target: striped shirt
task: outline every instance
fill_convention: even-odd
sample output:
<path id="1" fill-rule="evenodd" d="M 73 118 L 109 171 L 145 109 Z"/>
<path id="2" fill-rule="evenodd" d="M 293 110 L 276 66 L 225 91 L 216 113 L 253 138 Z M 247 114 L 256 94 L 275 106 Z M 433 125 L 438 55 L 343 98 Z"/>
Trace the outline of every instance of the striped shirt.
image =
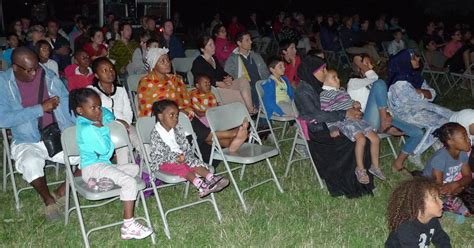
<path id="1" fill-rule="evenodd" d="M 326 89 L 320 94 L 320 98 L 321 110 L 327 111 L 346 110 L 352 108 L 353 102 L 354 102 L 351 98 L 349 94 L 343 89 L 342 88 L 337 90 L 336 89 L 332 89 L 328 90 Z M 327 87 L 323 87 L 323 89 L 325 88 Z"/>

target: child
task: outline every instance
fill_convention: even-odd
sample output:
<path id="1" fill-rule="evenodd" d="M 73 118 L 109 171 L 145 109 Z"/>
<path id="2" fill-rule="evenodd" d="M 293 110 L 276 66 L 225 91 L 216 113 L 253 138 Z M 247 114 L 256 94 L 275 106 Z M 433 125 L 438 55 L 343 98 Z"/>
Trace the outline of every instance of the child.
<path id="1" fill-rule="evenodd" d="M 401 183 L 393 192 L 388 202 L 387 211 L 387 219 L 390 232 L 389 236 L 385 243 L 385 248 L 406 247 L 427 247 L 432 243 L 437 247 L 451 247 L 449 236 L 442 228 L 438 219 L 442 214 L 442 202 L 439 197 L 439 191 L 437 185 L 431 180 L 424 178 L 416 178 Z"/>
<path id="2" fill-rule="evenodd" d="M 80 166 L 83 181 L 87 183 L 92 179 L 100 180 L 106 178 L 112 181 L 121 187 L 120 199 L 123 203 L 124 211 L 124 222 L 121 228 L 121 239 L 142 239 L 152 234 L 152 229 L 144 226 L 134 220 L 134 205 L 138 191 L 137 187 L 137 183 L 134 177 L 138 175 L 139 169 L 136 164 L 124 164 L 112 165 L 110 159 L 114 151 L 114 145 L 111 140 L 109 128 L 104 125 L 113 121 L 114 117 L 112 113 L 106 109 L 101 107 L 102 104 L 99 96 L 93 89 L 83 88 L 72 91 L 69 98 L 70 104 L 70 109 L 77 116 L 76 123 L 77 144 L 79 148 L 80 158 Z"/>
<path id="3" fill-rule="evenodd" d="M 75 64 L 68 65 L 65 69 L 65 76 L 67 80 L 69 92 L 75 89 L 84 88 L 92 84 L 94 77 L 94 75 L 90 67 L 90 58 L 88 54 L 82 49 L 77 49 L 74 54 L 74 58 Z"/>
<path id="4" fill-rule="evenodd" d="M 450 122 L 445 124 L 435 131 L 434 135 L 444 144 L 444 148 L 439 149 L 429 160 L 423 172 L 423 176 L 433 178 L 440 187 L 440 193 L 447 198 L 444 199 L 444 209 L 461 215 L 468 216 L 470 215 L 469 211 L 460 199 L 466 200 L 472 198 L 465 190 L 470 187 L 472 180 L 471 170 L 468 163 L 469 157 L 468 153 L 471 149 L 469 137 L 464 127 L 457 123 Z M 468 206 L 472 208 L 468 201 Z"/>
<path id="5" fill-rule="evenodd" d="M 268 80 L 262 84 L 262 88 L 264 93 L 263 99 L 263 103 L 267 112 L 267 117 L 270 118 L 274 113 L 280 116 L 295 116 L 294 111 L 293 113 L 292 103 L 294 99 L 294 95 L 293 90 L 287 77 L 284 76 L 285 70 L 285 64 L 283 60 L 276 58 L 271 58 L 268 65 L 269 69 L 272 74 Z"/>
<path id="6" fill-rule="evenodd" d="M 155 172 L 159 170 L 166 173 L 177 175 L 191 182 L 199 190 L 198 195 L 204 197 L 213 192 L 218 192 L 228 186 L 229 182 L 227 179 L 220 176 L 216 176 L 209 172 L 208 167 L 204 162 L 196 158 L 188 142 L 184 133 L 178 125 L 178 120 L 179 112 L 177 104 L 173 101 L 167 100 L 162 100 L 154 103 L 152 107 L 156 120 L 156 124 L 151 134 L 151 169 Z M 195 175 L 204 176 L 204 181 Z"/>
<path id="7" fill-rule="evenodd" d="M 39 62 L 45 66 L 47 68 L 53 71 L 56 75 L 57 76 L 59 76 L 58 70 L 58 66 L 57 62 L 51 59 L 50 58 L 52 52 L 52 48 L 49 42 L 45 40 L 41 40 L 36 43 L 35 47 L 39 58 Z"/>
<path id="8" fill-rule="evenodd" d="M 11 53 L 12 55 L 13 50 L 19 46 L 19 39 L 17 35 L 13 33 L 12 33 L 7 36 L 8 49 L 7 49 L 4 51 L 2 57 L 4 58 L 2 59 L 6 61 L 8 67 L 10 67 L 12 64 Z"/>
<path id="9" fill-rule="evenodd" d="M 387 48 L 387 51 L 390 56 L 397 54 L 400 51 L 406 48 L 404 41 L 402 39 L 402 31 L 399 29 L 395 29 L 393 32 L 394 41 L 393 39 L 389 44 Z"/>
<path id="10" fill-rule="evenodd" d="M 116 118 L 127 128 L 132 146 L 137 149 L 139 146 L 139 142 L 138 135 L 134 126 L 132 126 L 133 114 L 129 98 L 125 88 L 118 84 L 116 76 L 115 68 L 108 58 L 104 57 L 100 57 L 92 62 L 92 68 L 95 78 L 95 82 L 91 85 L 87 87 L 93 89 L 99 94 L 102 103 L 102 107 L 106 108 L 113 113 Z M 117 152 L 117 156 L 118 162 L 129 159 L 126 149 L 119 149 Z"/>
<path id="11" fill-rule="evenodd" d="M 191 100 L 192 108 L 195 114 L 203 124 L 207 127 L 209 127 L 209 124 L 205 115 L 207 110 L 218 105 L 217 100 L 215 96 L 211 91 L 211 83 L 210 77 L 204 74 L 198 74 L 195 78 L 195 87 L 197 87 L 190 92 L 190 96 Z"/>
<path id="12" fill-rule="evenodd" d="M 366 136 L 370 141 L 371 160 L 372 164 L 368 171 L 383 181 L 385 177 L 379 166 L 379 144 L 380 142 L 377 134 L 372 126 L 364 120 L 348 120 L 331 123 L 327 123 L 331 137 L 338 137 L 340 131 L 351 140 L 356 142 L 355 151 L 356 163 L 357 165 L 355 171 L 358 181 L 363 184 L 369 184 L 369 178 L 364 167 L 364 149 L 366 140 Z M 324 81 L 323 91 L 320 96 L 321 105 L 321 109 L 325 111 L 329 111 L 346 110 L 352 108 L 360 109 L 361 105 L 359 102 L 352 100 L 350 96 L 347 92 L 340 88 L 340 83 L 336 70 L 328 70 L 326 79 Z"/>

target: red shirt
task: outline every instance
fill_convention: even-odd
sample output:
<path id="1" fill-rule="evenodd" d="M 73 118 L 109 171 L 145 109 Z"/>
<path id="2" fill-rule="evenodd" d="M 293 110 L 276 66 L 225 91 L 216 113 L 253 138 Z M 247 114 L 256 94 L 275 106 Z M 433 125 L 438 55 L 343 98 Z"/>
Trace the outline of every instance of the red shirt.
<path id="1" fill-rule="evenodd" d="M 84 88 L 88 87 L 87 86 L 92 84 L 94 78 L 94 74 L 92 72 L 89 67 L 89 71 L 88 75 L 84 75 L 79 72 L 78 71 L 78 65 L 74 64 L 70 64 L 72 65 L 67 66 L 64 71 L 65 72 L 65 76 L 68 82 L 68 90 L 71 91 L 75 89 Z"/>
<path id="2" fill-rule="evenodd" d="M 295 63 L 294 67 L 293 64 L 285 63 L 285 76 L 289 79 L 291 84 L 297 86 L 300 80 L 298 76 L 297 75 L 297 70 L 299 66 L 301 63 L 301 58 L 297 55 L 295 59 Z"/>
<path id="3" fill-rule="evenodd" d="M 242 24 L 238 23 L 232 23 L 228 26 L 227 31 L 232 39 L 233 40 L 235 40 L 238 33 L 245 31 L 245 27 Z"/>
<path id="4" fill-rule="evenodd" d="M 86 53 L 92 58 L 93 57 L 101 56 L 103 53 L 104 50 L 106 53 L 107 49 L 106 46 L 102 44 L 100 44 L 98 50 L 95 50 L 92 45 L 92 43 L 86 43 L 83 48 Z"/>

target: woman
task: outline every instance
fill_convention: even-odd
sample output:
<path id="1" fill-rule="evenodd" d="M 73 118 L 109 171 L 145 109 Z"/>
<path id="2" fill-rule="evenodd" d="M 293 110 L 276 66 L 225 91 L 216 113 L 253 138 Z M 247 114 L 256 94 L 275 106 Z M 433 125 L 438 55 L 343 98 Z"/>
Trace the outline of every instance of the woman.
<path id="1" fill-rule="evenodd" d="M 90 38 L 90 42 L 84 45 L 83 49 L 87 52 L 92 62 L 93 61 L 97 58 L 107 56 L 108 52 L 107 51 L 107 47 L 103 44 L 104 40 L 104 36 L 102 32 L 99 28 L 91 28 L 89 32 Z"/>
<path id="2" fill-rule="evenodd" d="M 22 25 L 20 20 L 15 20 L 11 25 L 8 32 L 16 34 L 21 44 L 25 42 L 25 36 L 22 29 Z"/>
<path id="3" fill-rule="evenodd" d="M 320 36 L 321 44 L 324 50 L 335 51 L 340 51 L 340 45 L 338 39 L 337 31 L 337 27 L 332 16 L 328 16 L 326 20 L 322 25 L 320 31 Z"/>
<path id="4" fill-rule="evenodd" d="M 420 58 L 410 49 L 406 49 L 401 51 L 390 59 L 388 67 L 388 105 L 395 118 L 419 128 L 425 129 L 427 133 L 430 133 L 444 124 L 448 122 L 453 112 L 450 110 L 432 103 L 436 95 L 435 90 L 428 85 L 421 75 L 420 66 Z M 430 135 L 425 137 L 413 152 L 417 155 L 422 153 L 433 144 L 434 138 Z M 394 168 L 398 169 L 402 168 L 402 161 L 394 161 Z M 405 159 L 409 154 L 404 154 Z"/>
<path id="5" fill-rule="evenodd" d="M 361 102 L 361 110 L 364 114 L 364 119 L 381 132 L 396 136 L 406 135 L 407 139 L 393 165 L 394 171 L 400 171 L 405 170 L 403 164 L 407 158 L 408 154 L 412 154 L 420 142 L 424 134 L 422 129 L 416 126 L 407 123 L 395 117 L 392 118 L 388 112 L 387 91 L 387 86 L 384 80 L 379 79 L 377 74 L 372 70 L 373 66 L 368 55 L 358 55 L 354 57 L 354 66 L 360 77 L 354 77 L 349 80 L 348 85 L 348 92 L 353 100 Z"/>
<path id="6" fill-rule="evenodd" d="M 151 38 L 149 32 L 144 31 L 140 35 L 140 44 L 139 42 L 140 47 L 136 48 L 133 53 L 131 63 L 128 64 L 126 68 L 129 75 L 141 74 L 145 74 L 147 71 L 146 59 L 147 45 L 148 40 Z"/>
<path id="7" fill-rule="evenodd" d="M 282 40 L 279 45 L 280 49 L 280 55 L 282 59 L 285 63 L 285 75 L 289 79 L 291 84 L 296 87 L 298 84 L 300 80 L 297 74 L 297 70 L 301 63 L 301 59 L 299 55 L 297 55 L 296 46 L 296 44 L 290 40 Z"/>
<path id="8" fill-rule="evenodd" d="M 227 39 L 227 34 L 225 26 L 221 24 L 217 24 L 219 25 L 216 25 L 213 31 L 213 36 L 215 40 L 215 57 L 218 63 L 222 66 L 223 66 L 225 62 L 232 52 L 236 47 L 235 43 L 231 42 Z"/>
<path id="9" fill-rule="evenodd" d="M 215 53 L 215 47 L 214 42 L 210 36 L 204 35 L 198 41 L 198 45 L 202 54 L 194 60 L 191 70 L 195 78 L 199 74 L 204 74 L 210 77 L 212 86 L 216 87 L 222 102 L 224 104 L 240 101 L 247 107 L 248 111 L 252 114 L 257 113 L 253 103 L 251 93 L 251 89 L 248 81 L 242 78 L 234 79 L 224 71 L 224 69 L 214 60 L 213 56 Z"/>
<path id="10" fill-rule="evenodd" d="M 36 46 L 36 43 L 41 40 L 45 40 L 46 38 L 45 36 L 46 32 L 44 27 L 40 25 L 34 25 L 29 29 L 27 37 L 27 41 L 28 41 L 27 45 L 30 49 L 34 50 Z"/>
<path id="11" fill-rule="evenodd" d="M 349 198 L 358 197 L 367 194 L 371 194 L 374 187 L 372 181 L 372 176 L 369 184 L 365 185 L 358 183 L 355 173 L 355 162 L 354 151 L 355 145 L 346 137 L 342 135 L 335 138 L 330 137 L 329 131 L 325 122 L 331 122 L 340 121 L 346 118 L 353 119 L 359 119 L 363 116 L 359 110 L 352 108 L 346 111 L 341 111 L 325 112 L 321 110 L 319 94 L 322 92 L 322 83 L 326 76 L 326 64 L 322 59 L 316 56 L 309 55 L 303 59 L 298 71 L 298 76 L 302 79 L 295 93 L 295 102 L 301 118 L 308 123 L 310 151 L 321 176 L 325 181 L 329 191 L 332 196 L 340 196 L 344 195 Z M 370 167 L 370 162 L 366 159 L 364 164 L 367 169 Z M 364 158 L 371 158 L 367 148 Z"/>

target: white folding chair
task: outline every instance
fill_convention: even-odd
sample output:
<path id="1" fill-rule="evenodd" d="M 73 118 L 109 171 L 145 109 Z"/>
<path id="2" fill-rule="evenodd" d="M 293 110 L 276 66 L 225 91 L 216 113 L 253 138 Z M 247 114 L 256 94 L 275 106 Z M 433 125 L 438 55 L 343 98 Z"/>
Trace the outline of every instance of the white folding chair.
<path id="1" fill-rule="evenodd" d="M 278 149 L 268 146 L 262 145 L 255 126 L 245 106 L 240 101 L 212 108 L 207 110 L 206 114 L 210 127 L 213 139 L 210 162 L 211 165 L 213 160 L 222 160 L 233 184 L 242 206 L 246 213 L 248 209 L 244 200 L 243 195 L 246 191 L 273 180 L 279 191 L 283 194 L 283 190 L 277 178 L 269 158 L 279 154 Z M 235 180 L 232 171 L 234 170 L 241 169 L 240 178 L 242 180 L 246 165 L 254 164 L 265 159 L 272 176 L 270 179 L 264 180 L 241 191 Z M 250 125 L 249 142 L 245 143 L 234 153 L 230 153 L 228 148 L 222 148 L 217 137 L 216 132 L 232 129 L 240 126 L 246 117 Z M 242 164 L 235 168 L 230 168 L 229 162 Z M 255 140 L 257 144 L 252 143 Z"/>
<path id="2" fill-rule="evenodd" d="M 167 219 L 168 214 L 172 212 L 199 204 L 208 202 L 211 203 L 216 213 L 217 217 L 220 223 L 222 218 L 213 193 L 210 194 L 210 199 L 208 198 L 201 199 L 197 201 L 182 205 L 177 207 L 171 208 L 165 212 L 163 208 L 158 190 L 159 189 L 175 186 L 182 183 L 188 183 L 185 179 L 178 176 L 169 174 L 159 171 L 152 172 L 150 167 L 151 163 L 150 153 L 151 139 L 151 134 L 155 126 L 155 117 L 140 117 L 137 121 L 136 126 L 140 142 L 141 151 L 146 151 L 141 155 L 142 161 L 142 166 L 144 163 L 146 169 L 150 176 L 151 180 L 151 188 L 147 188 L 146 190 L 153 190 L 159 212 L 163 223 L 165 235 L 170 239 L 171 237 Z M 180 114 L 179 121 L 184 130 L 186 135 L 192 135 L 194 142 L 192 143 L 193 147 L 197 147 L 196 138 L 188 119 L 186 124 L 185 120 L 187 118 L 184 114 Z M 156 186 L 154 182 L 156 178 L 167 184 Z M 200 152 L 194 152 L 199 156 L 200 156 Z M 211 165 L 209 169 L 211 170 Z"/>
<path id="3" fill-rule="evenodd" d="M 126 87 L 128 95 L 132 105 L 132 109 L 135 117 L 135 119 L 137 119 L 139 115 L 138 100 L 138 96 L 137 91 L 138 93 L 138 87 L 140 79 L 147 75 L 145 74 L 136 74 L 132 75 L 127 76 L 127 87 Z"/>
<path id="4" fill-rule="evenodd" d="M 193 76 L 191 72 L 192 65 L 195 58 L 190 57 L 186 57 L 184 58 L 175 58 L 171 61 L 172 63 L 173 69 L 175 73 L 178 72 L 185 73 L 186 75 L 188 84 L 192 85 L 193 83 Z"/>
<path id="5" fill-rule="evenodd" d="M 398 158 L 397 157 L 397 152 L 391 140 L 391 135 L 384 133 L 377 133 L 378 136 L 381 141 L 385 139 L 388 143 L 390 147 L 391 151 L 391 153 L 383 154 L 385 155 L 380 155 L 379 158 L 383 158 L 387 157 L 391 155 L 393 155 L 394 159 Z"/>
<path id="6" fill-rule="evenodd" d="M 89 237 L 92 232 L 119 225 L 123 224 L 123 221 L 116 222 L 109 224 L 92 228 L 87 231 L 82 214 L 82 209 L 100 207 L 119 199 L 121 188 L 116 185 L 111 190 L 103 192 L 98 192 L 90 189 L 80 176 L 75 178 L 69 158 L 73 156 L 79 156 L 79 151 L 76 140 L 76 127 L 70 127 L 63 131 L 61 138 L 64 154 L 64 158 L 66 165 L 67 182 L 66 189 L 65 224 L 67 225 L 69 221 L 69 215 L 72 211 L 76 210 L 81 231 L 85 247 L 90 247 Z M 132 162 L 133 155 L 132 150 L 132 146 L 128 137 L 127 131 L 121 123 L 117 122 L 113 122 L 107 125 L 109 127 L 111 139 L 116 149 L 128 147 L 129 162 Z M 153 228 L 149 215 L 143 191 L 145 184 L 139 177 L 136 177 L 139 194 L 136 204 L 141 201 L 142 202 L 145 217 L 136 217 L 134 218 L 143 220 L 147 223 L 148 227 Z M 78 197 L 78 193 L 87 200 L 92 201 L 101 201 L 100 203 L 88 205 L 81 205 Z M 69 194 L 72 193 L 74 206 L 69 209 Z M 154 232 L 151 236 L 152 243 L 155 244 L 155 235 Z"/>
<path id="7" fill-rule="evenodd" d="M 188 58 L 194 58 L 194 59 L 200 55 L 200 51 L 197 49 L 187 49 L 183 52 L 185 53 L 185 57 Z"/>
<path id="8" fill-rule="evenodd" d="M 452 84 L 447 72 L 441 71 L 437 71 L 432 69 L 426 59 L 426 57 L 424 53 L 424 49 L 420 49 L 421 57 L 424 66 L 422 72 L 422 74 L 427 74 L 429 77 L 427 81 L 430 83 L 434 84 L 434 85 L 439 93 L 440 94 L 442 94 L 441 88 L 439 84 L 438 83 L 442 84 L 444 82 L 442 81 L 447 82 L 448 86 L 449 86 L 448 91 Z M 438 80 L 441 79 L 439 83 Z"/>
<path id="9" fill-rule="evenodd" d="M 256 121 L 256 125 L 258 128 L 259 124 L 260 118 L 264 118 L 266 121 L 269 128 L 262 130 L 258 131 L 258 133 L 269 131 L 274 139 L 276 147 L 281 154 L 281 151 L 279 143 L 286 141 L 292 140 L 291 137 L 285 139 L 285 135 L 287 131 L 287 127 L 289 126 L 289 122 L 295 120 L 295 118 L 291 116 L 284 116 L 272 115 L 269 120 L 267 116 L 267 111 L 263 102 L 264 92 L 262 86 L 267 80 L 260 80 L 256 82 L 256 89 L 260 103 L 259 110 Z M 274 128 L 271 123 L 273 122 L 271 121 L 282 122 L 284 127 L 278 127 Z M 282 130 L 281 136 L 279 140 L 275 133 L 276 130 Z"/>
<path id="10" fill-rule="evenodd" d="M 3 191 L 6 192 L 7 188 L 7 182 L 9 177 L 12 185 L 13 193 L 15 201 L 15 206 L 17 211 L 20 211 L 21 205 L 19 196 L 22 191 L 33 189 L 32 185 L 23 187 L 18 186 L 16 181 L 15 174 L 19 173 L 13 165 L 13 159 L 11 153 L 10 147 L 11 145 L 10 140 L 7 133 L 7 129 L 1 129 L 2 134 L 3 146 Z M 59 170 L 59 163 L 47 164 L 51 161 L 45 161 L 45 168 L 51 167 L 55 168 L 56 175 L 56 179 L 58 178 Z M 48 186 L 60 184 L 64 182 L 64 180 L 60 180 L 62 181 L 57 181 L 51 182 L 47 184 Z"/>
<path id="11" fill-rule="evenodd" d="M 308 143 L 304 136 L 303 132 L 303 128 L 301 126 L 300 122 L 296 121 L 297 129 L 297 130 L 295 134 L 289 158 L 287 164 L 285 172 L 285 177 L 287 177 L 289 173 L 290 168 L 293 163 L 307 159 L 309 159 L 312 166 L 315 172 L 316 177 L 319 183 L 321 188 L 325 188 L 321 178 L 319 174 L 315 163 L 310 152 Z M 306 150 L 306 154 L 298 153 L 300 154 L 300 158 L 294 159 L 297 144 L 305 148 Z M 293 101 L 292 105 L 295 116 L 298 116 L 298 111 Z M 307 154 L 309 156 L 303 156 Z"/>
<path id="12" fill-rule="evenodd" d="M 469 66 L 469 68 L 463 73 L 449 73 L 452 79 L 450 87 L 445 93 L 447 95 L 449 92 L 451 90 L 456 86 L 460 84 L 464 81 L 469 81 L 471 88 L 471 94 L 473 98 L 474 96 L 474 76 L 471 72 L 474 68 L 474 63 Z"/>

